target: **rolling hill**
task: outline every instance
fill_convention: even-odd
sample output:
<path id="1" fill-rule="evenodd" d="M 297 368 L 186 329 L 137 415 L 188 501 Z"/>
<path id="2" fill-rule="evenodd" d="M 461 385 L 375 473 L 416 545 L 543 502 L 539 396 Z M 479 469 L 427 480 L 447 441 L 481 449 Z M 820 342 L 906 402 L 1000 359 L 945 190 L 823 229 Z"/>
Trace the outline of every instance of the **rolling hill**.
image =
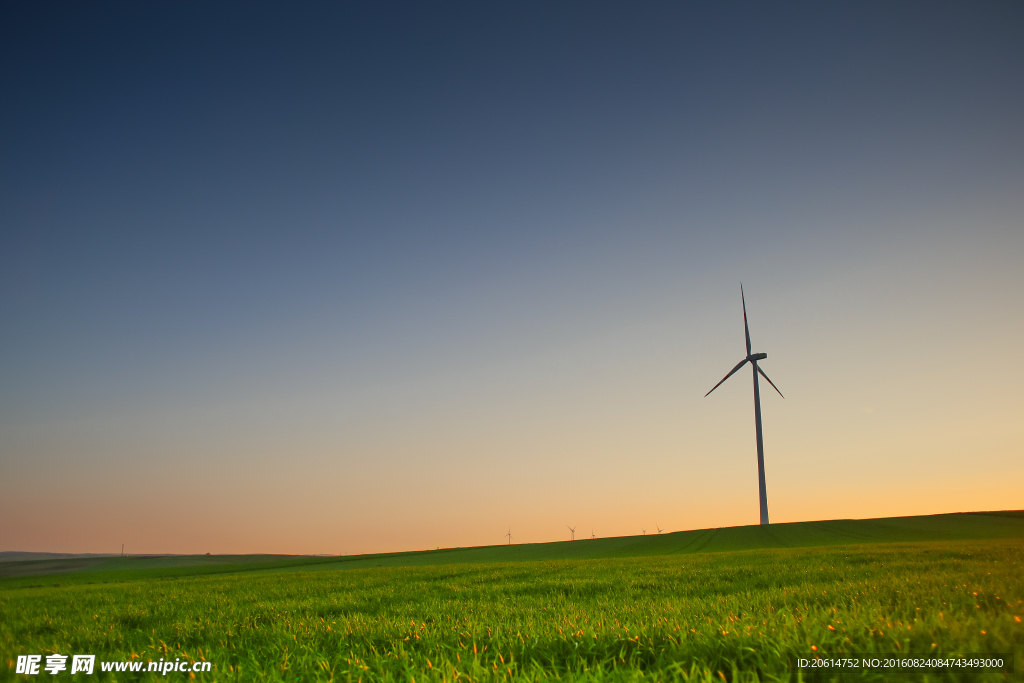
<path id="1" fill-rule="evenodd" d="M 0 588 L 61 583 L 93 583 L 196 575 L 263 571 L 315 571 L 363 568 L 636 557 L 701 553 L 719 553 L 761 549 L 893 543 L 1024 538 L 1024 511 L 1002 511 L 852 520 L 848 519 L 717 528 L 645 535 L 530 544 L 500 545 L 337 557 L 270 555 L 186 555 L 110 557 L 97 556 L 55 557 L 51 554 L 42 559 L 0 559 Z"/>

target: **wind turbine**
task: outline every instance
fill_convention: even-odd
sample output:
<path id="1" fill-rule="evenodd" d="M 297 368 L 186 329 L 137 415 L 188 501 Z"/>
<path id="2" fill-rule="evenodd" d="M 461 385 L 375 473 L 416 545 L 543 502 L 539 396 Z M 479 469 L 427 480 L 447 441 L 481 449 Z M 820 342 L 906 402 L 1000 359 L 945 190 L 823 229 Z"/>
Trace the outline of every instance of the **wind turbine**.
<path id="1" fill-rule="evenodd" d="M 592 530 L 592 539 L 595 539 L 596 537 L 593 531 L 593 528 Z"/>
<path id="2" fill-rule="evenodd" d="M 646 529 L 644 529 L 642 528 L 643 535 L 646 535 Z"/>
<path id="3" fill-rule="evenodd" d="M 656 525 L 659 534 L 663 532 L 663 529 L 660 528 L 660 526 Z"/>
<path id="4" fill-rule="evenodd" d="M 568 525 L 567 524 L 567 528 L 569 528 L 571 532 L 571 540 L 574 540 L 574 533 L 575 529 L 572 527 L 568 527 Z"/>
<path id="5" fill-rule="evenodd" d="M 512 536 L 510 532 L 510 528 L 509 527 L 509 532 L 504 536 L 507 536 L 509 540 L 508 543 L 510 546 L 511 542 Z"/>
<path id="6" fill-rule="evenodd" d="M 752 353 L 743 290 L 741 283 L 741 299 L 743 306 L 745 335 L 747 356 L 739 363 L 717 384 L 704 396 L 706 397 L 725 381 L 739 370 L 749 361 L 752 365 L 756 436 L 759 484 L 760 514 L 760 524 L 769 524 L 764 465 L 762 431 L 758 373 L 784 398 L 781 392 L 758 365 L 757 361 L 768 358 L 766 353 Z"/>

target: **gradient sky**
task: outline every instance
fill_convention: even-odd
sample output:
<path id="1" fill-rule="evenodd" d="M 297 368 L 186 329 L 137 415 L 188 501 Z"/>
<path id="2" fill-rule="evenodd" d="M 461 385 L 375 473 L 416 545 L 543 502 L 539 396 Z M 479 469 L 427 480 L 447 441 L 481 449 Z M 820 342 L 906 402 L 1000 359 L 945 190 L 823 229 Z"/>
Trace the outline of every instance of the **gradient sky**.
<path id="1" fill-rule="evenodd" d="M 745 285 L 754 350 L 769 353 L 762 366 L 787 397 L 763 393 L 767 485 L 772 522 L 1024 508 L 1024 305 L 1024 3 L 366 3 L 150 3 L 5 3 L 0 17 L 0 550 L 153 553 L 356 553 L 498 543 L 562 540 L 577 525 L 577 536 L 604 536 L 757 523 L 758 505 L 751 380 L 744 370 L 706 399 L 704 395 L 744 354 L 739 284 Z"/>

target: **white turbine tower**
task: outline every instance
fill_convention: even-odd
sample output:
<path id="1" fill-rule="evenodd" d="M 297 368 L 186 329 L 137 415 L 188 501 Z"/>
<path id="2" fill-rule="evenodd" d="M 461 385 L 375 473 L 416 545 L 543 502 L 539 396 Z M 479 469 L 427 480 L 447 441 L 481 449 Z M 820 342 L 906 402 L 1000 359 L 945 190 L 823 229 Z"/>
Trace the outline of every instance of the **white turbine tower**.
<path id="1" fill-rule="evenodd" d="M 568 525 L 567 524 L 567 528 L 569 528 L 571 532 L 571 540 L 574 540 L 574 531 L 575 531 L 574 527 L 568 527 Z"/>
<path id="2" fill-rule="evenodd" d="M 758 365 L 757 361 L 767 359 L 767 353 L 752 353 L 750 337 L 745 306 L 745 299 L 741 283 L 741 299 L 743 306 L 745 337 L 747 356 L 739 363 L 717 384 L 704 396 L 706 397 L 748 362 L 752 363 L 756 439 L 759 482 L 760 523 L 765 525 L 769 523 L 764 464 L 761 415 L 760 404 L 758 374 L 764 377 L 779 394 L 784 398 L 780 391 Z"/>
<path id="3" fill-rule="evenodd" d="M 512 536 L 509 527 L 509 531 L 508 532 L 505 536 L 509 537 L 508 538 L 508 542 L 509 546 L 511 544 Z"/>

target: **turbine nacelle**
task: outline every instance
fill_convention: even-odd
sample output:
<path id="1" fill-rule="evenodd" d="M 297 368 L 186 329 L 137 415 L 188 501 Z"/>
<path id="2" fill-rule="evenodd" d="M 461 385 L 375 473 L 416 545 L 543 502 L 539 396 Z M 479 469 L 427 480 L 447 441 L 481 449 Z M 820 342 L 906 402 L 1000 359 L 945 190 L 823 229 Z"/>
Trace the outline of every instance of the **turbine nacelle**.
<path id="1" fill-rule="evenodd" d="M 767 358 L 767 353 L 757 353 L 753 354 L 747 356 L 747 361 L 752 361 L 763 360 Z"/>

